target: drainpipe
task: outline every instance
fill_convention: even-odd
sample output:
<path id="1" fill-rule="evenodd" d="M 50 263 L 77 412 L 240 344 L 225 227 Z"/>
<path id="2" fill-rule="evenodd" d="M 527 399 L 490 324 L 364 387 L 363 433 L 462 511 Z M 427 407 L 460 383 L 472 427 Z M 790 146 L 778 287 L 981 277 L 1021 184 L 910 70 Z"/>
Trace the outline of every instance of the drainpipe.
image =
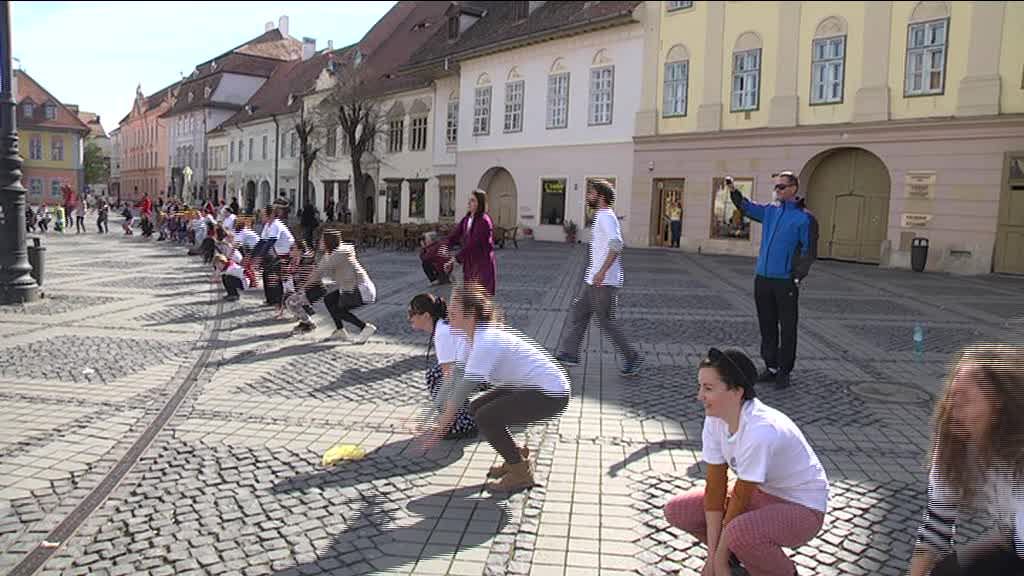
<path id="1" fill-rule="evenodd" d="M 276 135 L 275 139 L 274 168 L 274 185 L 271 194 L 271 202 L 276 199 L 278 191 L 278 167 L 280 156 L 280 152 L 282 144 L 280 140 L 280 126 L 276 114 L 271 116 L 275 125 Z"/>

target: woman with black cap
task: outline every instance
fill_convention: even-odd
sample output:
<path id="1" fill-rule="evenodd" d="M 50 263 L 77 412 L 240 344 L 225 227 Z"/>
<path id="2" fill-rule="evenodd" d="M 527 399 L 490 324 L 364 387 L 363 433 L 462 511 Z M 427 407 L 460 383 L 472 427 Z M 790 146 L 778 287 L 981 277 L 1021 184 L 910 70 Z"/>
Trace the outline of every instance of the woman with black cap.
<path id="1" fill-rule="evenodd" d="M 706 487 L 673 498 L 664 508 L 666 521 L 700 539 L 708 548 L 708 559 L 702 575 L 729 576 L 731 563 L 741 562 L 751 576 L 789 576 L 797 573 L 795 566 L 782 549 L 801 546 L 813 538 L 821 529 L 827 505 L 829 486 L 823 467 L 800 430 L 787 415 L 758 401 L 754 388 L 757 372 L 753 362 L 741 351 L 711 349 L 700 365 L 698 398 L 704 406 L 706 415 L 702 437 L 702 452 L 707 471 Z M 727 496 L 727 472 L 730 467 L 738 478 L 731 494 Z"/>

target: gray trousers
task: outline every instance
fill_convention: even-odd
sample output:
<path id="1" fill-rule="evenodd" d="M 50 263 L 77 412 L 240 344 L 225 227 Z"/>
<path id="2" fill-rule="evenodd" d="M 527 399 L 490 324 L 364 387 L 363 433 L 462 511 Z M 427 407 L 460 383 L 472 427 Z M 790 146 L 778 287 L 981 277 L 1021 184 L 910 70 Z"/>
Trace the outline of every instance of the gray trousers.
<path id="1" fill-rule="evenodd" d="M 616 312 L 618 287 L 606 286 L 594 286 L 586 284 L 583 291 L 574 301 L 568 317 L 569 329 L 564 332 L 559 348 L 560 352 L 578 356 L 583 338 L 593 315 L 596 315 L 600 329 L 610 339 L 617 350 L 627 362 L 637 359 L 638 352 L 629 344 L 622 330 L 619 322 L 615 317 Z"/>

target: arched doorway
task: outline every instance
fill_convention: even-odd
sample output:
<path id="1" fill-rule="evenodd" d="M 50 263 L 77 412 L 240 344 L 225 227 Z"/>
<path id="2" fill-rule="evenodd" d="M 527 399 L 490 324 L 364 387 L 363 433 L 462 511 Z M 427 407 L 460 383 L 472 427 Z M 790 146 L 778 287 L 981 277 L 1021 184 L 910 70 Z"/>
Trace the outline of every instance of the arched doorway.
<path id="1" fill-rule="evenodd" d="M 372 177 L 365 174 L 362 190 L 361 200 L 362 223 L 375 223 L 376 193 L 376 188 Z"/>
<path id="2" fill-rule="evenodd" d="M 254 213 L 256 209 L 256 184 L 252 181 L 247 181 L 245 189 L 245 200 L 246 212 L 250 214 Z"/>
<path id="3" fill-rule="evenodd" d="M 273 200 L 272 195 L 271 186 L 268 181 L 265 180 L 260 183 L 260 200 L 261 206 L 265 206 L 271 204 L 272 200 Z"/>
<path id="4" fill-rule="evenodd" d="M 806 191 L 807 205 L 817 218 L 819 226 L 818 257 L 869 263 L 880 263 L 881 247 L 887 233 L 891 182 L 888 170 L 882 160 L 867 150 L 856 148 L 841 148 L 823 152 L 808 162 L 801 175 L 801 187 Z"/>
<path id="5" fill-rule="evenodd" d="M 488 211 L 496 227 L 510 228 L 517 225 L 518 218 L 517 205 L 517 189 L 512 175 L 505 169 L 501 167 L 495 167 L 488 170 L 481 178 L 478 187 L 488 193 Z"/>

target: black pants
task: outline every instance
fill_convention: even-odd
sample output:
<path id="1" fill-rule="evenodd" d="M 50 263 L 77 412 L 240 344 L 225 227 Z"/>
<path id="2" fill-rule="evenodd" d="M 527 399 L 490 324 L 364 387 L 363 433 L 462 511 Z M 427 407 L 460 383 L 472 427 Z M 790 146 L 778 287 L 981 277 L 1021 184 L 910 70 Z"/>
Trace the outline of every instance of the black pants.
<path id="1" fill-rule="evenodd" d="M 276 305 L 283 302 L 282 272 L 287 266 L 288 260 L 288 256 L 277 256 L 272 253 L 268 253 L 264 258 L 262 263 L 264 292 L 267 304 Z"/>
<path id="2" fill-rule="evenodd" d="M 671 247 L 680 247 L 681 230 L 681 226 L 682 224 L 681 220 L 673 220 L 670 222 L 671 236 Z"/>
<path id="3" fill-rule="evenodd" d="M 86 232 L 85 220 L 85 216 L 76 216 L 75 223 L 76 228 L 76 232 Z"/>
<path id="4" fill-rule="evenodd" d="M 503 458 L 508 464 L 515 464 L 521 461 L 521 456 L 508 429 L 509 425 L 527 424 L 559 416 L 565 409 L 569 401 L 569 394 L 558 396 L 547 394 L 532 388 L 502 388 L 498 387 L 484 394 L 470 402 L 470 412 L 487 441 Z"/>
<path id="5" fill-rule="evenodd" d="M 228 295 L 234 297 L 238 297 L 240 292 L 243 288 L 243 284 L 242 280 L 234 276 L 224 274 L 222 277 L 222 283 Z"/>
<path id="6" fill-rule="evenodd" d="M 324 299 L 325 306 L 331 315 L 335 323 L 337 329 L 341 329 L 346 321 L 354 325 L 361 331 L 367 324 L 350 312 L 364 304 L 361 294 L 358 290 L 341 292 L 336 289 L 327 294 Z"/>
<path id="7" fill-rule="evenodd" d="M 945 558 L 930 571 L 930 576 L 1002 576 L 1014 574 L 1024 574 L 1024 561 L 1014 553 L 1008 550 L 1000 548 L 995 550 L 987 551 L 970 556 L 970 560 L 960 559 L 955 552 Z"/>
<path id="8" fill-rule="evenodd" d="M 448 274 L 442 271 L 437 270 L 437 268 L 428 261 L 421 261 L 423 270 L 429 281 L 433 282 L 439 279 L 444 283 L 448 283 Z"/>
<path id="9" fill-rule="evenodd" d="M 305 234 L 304 234 L 307 245 L 312 249 L 316 250 L 316 245 L 314 244 L 316 229 L 315 225 L 314 227 L 305 228 L 304 230 Z"/>
<path id="10" fill-rule="evenodd" d="M 755 300 L 761 336 L 761 355 L 767 367 L 787 373 L 791 372 L 795 364 L 797 343 L 798 301 L 798 287 L 791 279 L 777 279 L 758 276 L 755 279 Z"/>

